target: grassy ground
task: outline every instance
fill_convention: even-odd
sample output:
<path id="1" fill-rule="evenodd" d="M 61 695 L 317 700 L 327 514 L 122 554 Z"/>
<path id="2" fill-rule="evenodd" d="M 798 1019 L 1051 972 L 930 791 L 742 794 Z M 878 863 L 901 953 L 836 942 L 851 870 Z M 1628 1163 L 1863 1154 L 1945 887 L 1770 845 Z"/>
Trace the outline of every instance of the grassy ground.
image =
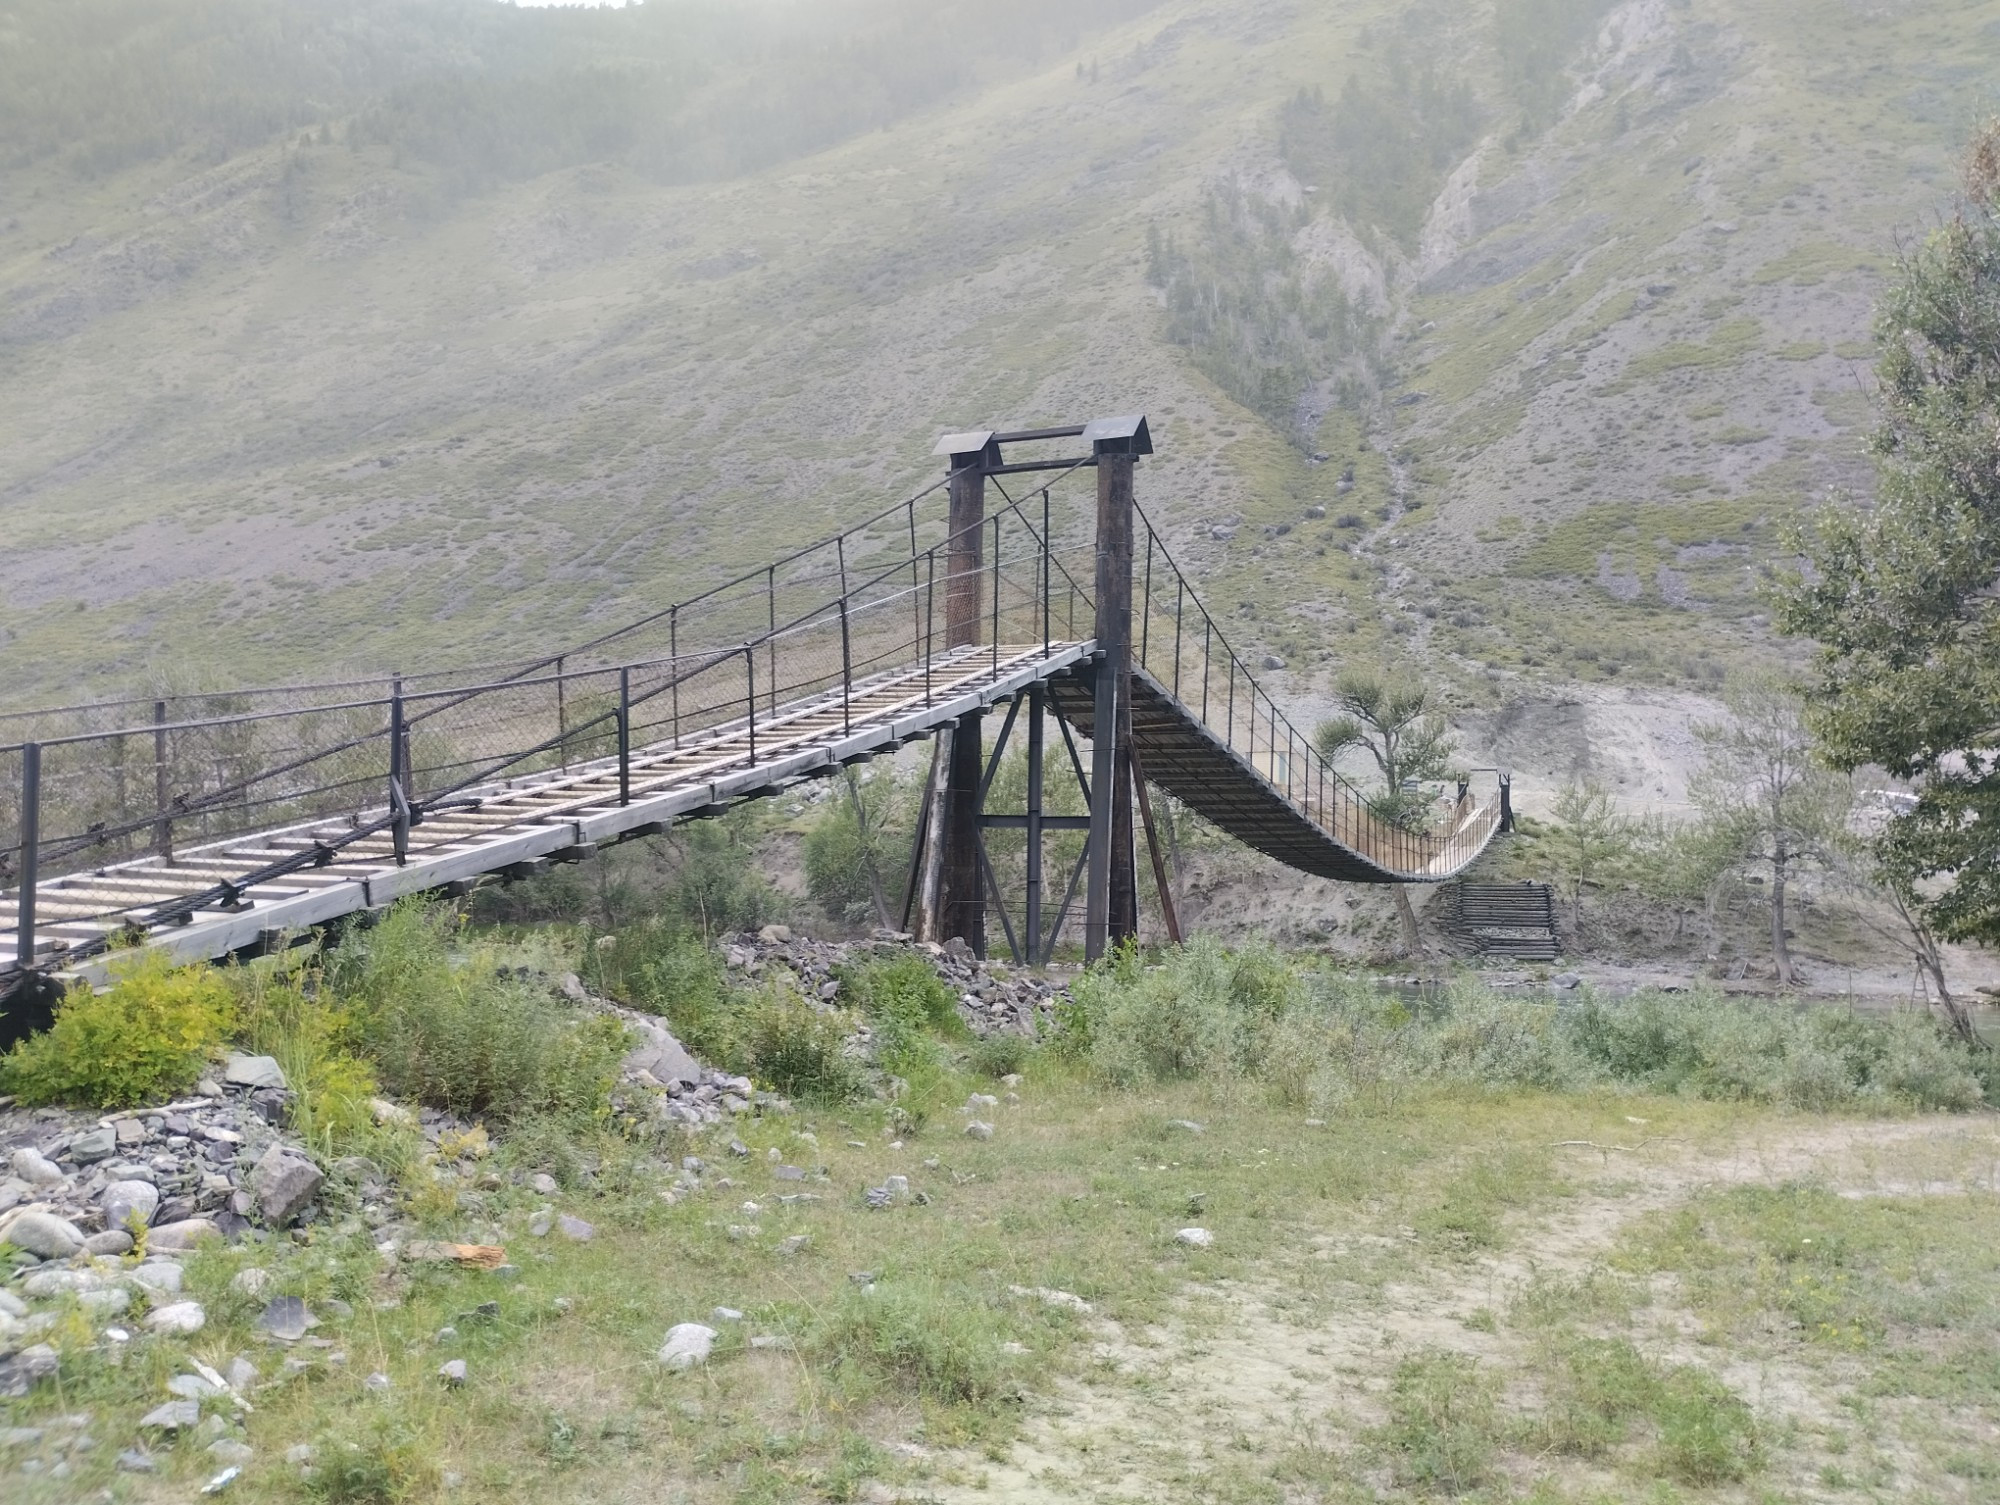
<path id="1" fill-rule="evenodd" d="M 429 1200 L 428 1232 L 507 1245 L 517 1279 L 386 1261 L 356 1219 L 293 1247 L 202 1255 L 188 1275 L 211 1320 L 194 1339 L 139 1338 L 116 1366 L 98 1352 L 67 1355 L 60 1384 L 0 1413 L 62 1439 L 62 1415 L 91 1414 L 67 1479 L 11 1472 L 54 1441 L 9 1455 L 10 1500 L 184 1499 L 219 1467 L 199 1436 L 160 1450 L 157 1475 L 116 1474 L 111 1459 L 191 1356 L 220 1368 L 242 1352 L 265 1374 L 250 1414 L 225 1426 L 256 1449 L 233 1498 L 763 1501 L 876 1499 L 1324 1501 L 1469 1492 L 1478 1499 L 1982 1499 L 2000 1476 L 2000 1211 L 1990 1117 L 1847 1120 L 1642 1097 L 1414 1093 L 1320 1125 L 1266 1103 L 1262 1089 L 1183 1086 L 1116 1092 L 1037 1060 L 979 1142 L 949 1112 L 903 1143 L 868 1106 L 742 1122 L 743 1157 L 719 1135 L 689 1149 L 710 1161 L 704 1189 L 669 1205 L 670 1164 L 609 1143 L 564 1166 L 508 1154 Z M 287 1355 L 260 1343 L 232 1274 L 257 1261 L 323 1318 L 296 1376 L 273 1383 Z M 667 1328 L 736 1307 L 706 1367 L 671 1375 L 652 1360 Z M 590 1243 L 529 1236 L 527 1220 L 550 1201 L 596 1225 Z M 925 1199 L 869 1212 L 862 1191 L 901 1173 Z M 545 1167 L 569 1182 L 552 1200 L 515 1181 Z M 302 1442 L 317 1449 L 311 1481 L 284 1454 Z M 434 1377 L 455 1356 L 470 1370 L 462 1390 Z M 1173 1241 L 1190 1224 L 1213 1231 L 1207 1251 Z M 1088 1313 L 1013 1288 L 1073 1292 Z"/>

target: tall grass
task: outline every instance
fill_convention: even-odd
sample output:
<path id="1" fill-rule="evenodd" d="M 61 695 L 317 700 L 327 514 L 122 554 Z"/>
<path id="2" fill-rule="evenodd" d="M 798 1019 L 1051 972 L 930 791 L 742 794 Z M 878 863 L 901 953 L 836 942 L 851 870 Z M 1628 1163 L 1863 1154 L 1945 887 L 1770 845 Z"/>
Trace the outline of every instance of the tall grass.
<path id="1" fill-rule="evenodd" d="M 1117 1084 L 1193 1078 L 1257 1078 L 1286 1101 L 1318 1113 L 1386 1106 L 1425 1083 L 1573 1091 L 1607 1087 L 1820 1109 L 1851 1107 L 1967 1110 L 1983 1102 L 1982 1063 L 1920 1015 L 1854 1016 L 1842 1011 L 1727 998 L 1712 992 L 1644 992 L 1620 1001 L 1583 994 L 1573 1001 L 1514 995 L 1464 981 L 1423 1000 L 1407 1000 L 1361 979 L 1256 946 L 1236 953 L 1200 939 L 1147 967 L 1128 951 L 1080 980 L 1058 1022 L 1055 1044 Z"/>

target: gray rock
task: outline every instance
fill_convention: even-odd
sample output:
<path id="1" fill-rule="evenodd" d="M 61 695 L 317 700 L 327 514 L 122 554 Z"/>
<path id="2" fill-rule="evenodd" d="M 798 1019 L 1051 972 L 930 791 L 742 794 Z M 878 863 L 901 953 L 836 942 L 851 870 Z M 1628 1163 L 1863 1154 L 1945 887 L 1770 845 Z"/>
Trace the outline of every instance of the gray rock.
<path id="1" fill-rule="evenodd" d="M 730 1323 L 743 1321 L 745 1315 L 742 1311 L 725 1306 L 716 1306 L 711 1313 L 711 1320 L 721 1323 Z"/>
<path id="2" fill-rule="evenodd" d="M 288 1088 L 288 1082 L 278 1062 L 271 1056 L 231 1055 L 224 1066 L 224 1081 L 230 1085 L 251 1088 Z"/>
<path id="3" fill-rule="evenodd" d="M 594 1226 L 585 1220 L 565 1214 L 558 1217 L 556 1226 L 563 1236 L 573 1241 L 582 1242 L 591 1240 L 594 1236 Z"/>
<path id="4" fill-rule="evenodd" d="M 115 1459 L 117 1469 L 123 1472 L 146 1473 L 154 1472 L 157 1466 L 151 1454 L 140 1448 L 131 1448 L 120 1452 Z"/>
<path id="5" fill-rule="evenodd" d="M 79 1251 L 84 1244 L 84 1236 L 74 1224 L 51 1213 L 31 1211 L 17 1215 L 8 1227 L 7 1240 L 16 1246 L 45 1259 L 67 1259 Z"/>
<path id="6" fill-rule="evenodd" d="M 12 1153 L 11 1164 L 14 1175 L 31 1186 L 52 1186 L 61 1184 L 66 1178 L 62 1170 L 33 1147 L 22 1147 Z"/>
<path id="7" fill-rule="evenodd" d="M 122 1288 L 112 1288 L 81 1292 L 77 1298 L 79 1305 L 93 1317 L 102 1319 L 117 1315 L 125 1310 L 130 1304 L 130 1293 Z"/>
<path id="8" fill-rule="evenodd" d="M 1287 666 L 1286 660 L 1282 656 L 1273 653 L 1262 656 L 1261 667 L 1267 671 L 1284 670 Z"/>
<path id="9" fill-rule="evenodd" d="M 27 1317 L 29 1310 L 25 1302 L 11 1292 L 0 1288 L 0 1314 L 19 1319 Z"/>
<path id="10" fill-rule="evenodd" d="M 716 1330 L 699 1323 L 681 1323 L 670 1329 L 658 1354 L 659 1362 L 671 1371 L 683 1371 L 706 1363 L 717 1335 Z"/>
<path id="11" fill-rule="evenodd" d="M 801 1253 L 811 1245 L 810 1235 L 799 1234 L 790 1236 L 780 1241 L 775 1247 L 775 1252 L 782 1257 L 788 1257 Z"/>
<path id="12" fill-rule="evenodd" d="M 117 1150 L 117 1138 L 115 1129 L 107 1127 L 90 1130 L 77 1136 L 71 1144 L 71 1154 L 79 1165 L 95 1163 L 110 1158 Z"/>
<path id="13" fill-rule="evenodd" d="M 246 1391 L 254 1385 L 259 1376 L 259 1372 L 255 1364 L 244 1354 L 233 1357 L 224 1372 L 224 1376 L 231 1389 L 240 1392 Z"/>
<path id="14" fill-rule="evenodd" d="M 450 1360 L 439 1366 L 437 1373 L 440 1380 L 448 1387 L 456 1388 L 464 1385 L 467 1378 L 467 1363 L 463 1358 Z"/>
<path id="15" fill-rule="evenodd" d="M 1551 986 L 1558 989 L 1569 990 L 1581 987 L 1582 979 L 1579 974 L 1572 972 L 1567 972 L 1557 975 L 1551 979 Z"/>
<path id="16" fill-rule="evenodd" d="M 967 1122 L 964 1132 L 967 1137 L 982 1140 L 989 1140 L 993 1137 L 994 1129 L 992 1124 L 977 1120 Z"/>
<path id="17" fill-rule="evenodd" d="M 175 1262 L 149 1260 L 129 1273 L 129 1279 L 151 1291 L 161 1294 L 178 1294 L 182 1288 L 184 1273 L 182 1266 Z"/>
<path id="18" fill-rule="evenodd" d="M 301 1297 L 295 1296 L 278 1296 L 269 1301 L 257 1320 L 258 1326 L 274 1337 L 284 1341 L 297 1341 L 317 1322 Z"/>
<path id="19" fill-rule="evenodd" d="M 240 1440 L 224 1437 L 211 1442 L 205 1450 L 220 1462 L 239 1465 L 248 1462 L 254 1455 L 254 1449 Z"/>
<path id="20" fill-rule="evenodd" d="M 268 1288 L 271 1280 L 270 1272 L 262 1267 L 250 1266 L 238 1271 L 230 1280 L 230 1288 L 243 1295 L 253 1298 L 263 1295 Z"/>
<path id="21" fill-rule="evenodd" d="M 285 1462 L 296 1465 L 309 1464 L 313 1462 L 316 1456 L 316 1450 L 312 1444 L 300 1443 L 288 1448 L 283 1456 Z"/>
<path id="22" fill-rule="evenodd" d="M 204 1239 L 221 1239 L 221 1233 L 216 1223 L 206 1217 L 189 1217 L 162 1224 L 152 1229 L 148 1239 L 148 1250 L 162 1252 L 181 1252 L 192 1250 Z"/>
<path id="23" fill-rule="evenodd" d="M 529 1184 L 531 1189 L 541 1196 L 556 1196 L 560 1189 L 554 1177 L 546 1173 L 537 1173 L 530 1178 Z"/>
<path id="24" fill-rule="evenodd" d="M 10 1449 L 34 1446 L 39 1443 L 45 1434 L 44 1429 L 40 1427 L 16 1427 L 0 1429 L 0 1449 Z"/>
<path id="25" fill-rule="evenodd" d="M 392 1382 L 389 1376 L 385 1373 L 377 1371 L 366 1376 L 363 1382 L 365 1388 L 373 1392 L 387 1392 L 392 1386 Z"/>
<path id="26" fill-rule="evenodd" d="M 265 1219 L 274 1227 L 283 1227 L 294 1219 L 310 1202 L 324 1181 L 324 1175 L 316 1164 L 281 1144 L 273 1143 L 250 1173 L 249 1182 Z"/>
<path id="27" fill-rule="evenodd" d="M 545 1209 L 534 1214 L 528 1223 L 527 1230 L 530 1236 L 538 1238 L 544 1237 L 554 1228 L 554 1213 Z"/>
<path id="28" fill-rule="evenodd" d="M 99 1201 L 107 1229 L 128 1229 L 135 1217 L 140 1227 L 148 1224 L 159 1205 L 160 1195 L 157 1188 L 146 1181 L 131 1179 L 114 1181 L 106 1187 Z"/>
<path id="29" fill-rule="evenodd" d="M 179 1399 L 162 1404 L 140 1419 L 138 1426 L 143 1429 L 165 1432 L 175 1432 L 196 1426 L 200 1420 L 200 1404 L 197 1400 Z"/>
<path id="30" fill-rule="evenodd" d="M 174 1396 L 199 1402 L 225 1393 L 225 1387 L 218 1385 L 200 1375 L 184 1374 L 175 1376 L 168 1380 L 166 1388 Z"/>
<path id="31" fill-rule="evenodd" d="M 200 1330 L 205 1324 L 205 1312 L 200 1303 L 193 1301 L 182 1301 L 154 1309 L 145 1319 L 147 1327 L 157 1332 L 176 1334 L 191 1334 Z"/>
<path id="32" fill-rule="evenodd" d="M 674 1085 L 691 1086 L 701 1082 L 701 1068 L 671 1032 L 658 1025 L 628 1021 L 628 1027 L 642 1037 L 642 1042 L 624 1057 L 623 1068 L 628 1074 L 644 1070 L 660 1083 L 670 1087 Z"/>
<path id="33" fill-rule="evenodd" d="M 84 1243 L 84 1253 L 94 1257 L 113 1257 L 130 1253 L 134 1246 L 134 1240 L 129 1232 L 114 1228 L 88 1236 Z"/>
<path id="34" fill-rule="evenodd" d="M 1209 1230 L 1199 1227 L 1187 1227 L 1178 1230 L 1175 1236 L 1175 1242 L 1191 1247 L 1205 1249 L 1213 1246 L 1214 1236 Z"/>
<path id="35" fill-rule="evenodd" d="M 22 1283 L 22 1290 L 28 1297 L 43 1298 L 76 1293 L 101 1288 L 103 1279 L 92 1270 L 68 1268 L 42 1268 L 28 1275 Z"/>

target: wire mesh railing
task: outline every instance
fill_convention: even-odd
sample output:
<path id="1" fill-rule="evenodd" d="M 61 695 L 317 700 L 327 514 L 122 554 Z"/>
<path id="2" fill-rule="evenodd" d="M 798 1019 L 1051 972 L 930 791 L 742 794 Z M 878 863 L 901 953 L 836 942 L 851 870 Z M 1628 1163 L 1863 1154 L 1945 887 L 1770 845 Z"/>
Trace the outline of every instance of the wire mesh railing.
<path id="1" fill-rule="evenodd" d="M 982 518 L 975 537 L 953 538 L 909 507 L 902 536 L 909 552 L 851 548 L 857 529 L 649 618 L 641 629 L 597 640 L 673 651 L 578 668 L 562 657 L 480 684 L 458 674 L 394 676 L 381 694 L 263 710 L 252 691 L 230 713 L 175 721 L 155 702 L 152 719 L 0 746 L 0 891 L 14 923 L 0 940 L 0 969 L 51 946 L 77 960 L 109 940 L 53 940 L 49 928 L 74 920 L 147 926 L 216 904 L 227 908 L 245 888 L 330 861 L 353 847 L 403 862 L 424 821 L 473 807 L 531 775 L 544 787 L 574 774 L 578 800 L 629 801 L 636 782 L 756 764 L 784 747 L 851 729 L 857 721 L 931 701 L 967 672 L 1089 633 L 1086 546 L 1054 543 L 1047 487 Z M 976 584 L 977 621 L 951 622 L 954 585 Z"/>
<path id="2" fill-rule="evenodd" d="M 1275 789 L 1293 809 L 1341 845 L 1385 871 L 1409 877 L 1442 876 L 1471 860 L 1487 843 L 1499 819 L 1499 801 L 1476 799 L 1467 779 L 1453 798 L 1425 808 L 1420 818 L 1390 819 L 1322 756 L 1312 737 L 1287 717 L 1234 649 L 1183 573 L 1149 517 L 1137 506 L 1132 658 L 1220 742 Z"/>

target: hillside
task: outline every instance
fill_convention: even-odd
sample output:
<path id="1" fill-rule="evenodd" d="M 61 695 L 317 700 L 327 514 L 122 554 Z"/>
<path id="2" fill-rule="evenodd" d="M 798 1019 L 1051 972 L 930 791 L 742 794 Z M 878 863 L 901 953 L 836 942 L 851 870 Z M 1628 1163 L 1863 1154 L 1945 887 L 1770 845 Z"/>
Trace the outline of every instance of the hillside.
<path id="1" fill-rule="evenodd" d="M 0 181 L 0 628 L 13 704 L 98 688 L 482 660 L 555 646 L 870 507 L 931 472 L 930 439 L 943 428 L 1147 410 L 1160 447 L 1140 486 L 1246 647 L 1287 659 L 1276 688 L 1307 702 L 1341 661 L 1395 655 L 1447 676 L 1469 714 L 1606 681 L 1683 694 L 1711 687 L 1734 658 L 1773 652 L 1754 589 L 1780 517 L 1834 487 L 1867 486 L 1869 306 L 1901 233 L 1919 231 L 1949 192 L 1956 148 L 1990 102 L 2000 3 L 1862 6 L 1845 0 L 1496 0 L 1496 4 L 1150 5 L 821 9 L 812 35 L 787 6 L 558 14 L 361 0 L 307 14 L 273 0 L 219 0 L 162 23 L 144 6 L 0 5 L 10 144 Z M 94 24 L 105 63 L 72 80 L 48 65 Z M 97 90 L 118 109 L 56 107 Z"/>

